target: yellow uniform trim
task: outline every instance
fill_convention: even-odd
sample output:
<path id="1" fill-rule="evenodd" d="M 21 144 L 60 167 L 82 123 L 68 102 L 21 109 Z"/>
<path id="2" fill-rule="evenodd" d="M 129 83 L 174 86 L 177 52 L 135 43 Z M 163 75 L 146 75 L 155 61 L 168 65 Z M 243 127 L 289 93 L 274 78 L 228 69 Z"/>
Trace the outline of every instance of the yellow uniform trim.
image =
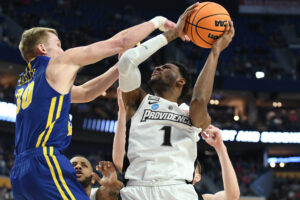
<path id="1" fill-rule="evenodd" d="M 36 148 L 38 148 L 39 147 L 41 142 L 46 130 L 50 125 L 53 119 L 53 117 L 56 101 L 56 97 L 53 97 L 51 101 L 51 106 L 50 104 L 49 112 L 48 116 L 47 123 L 45 130 L 40 134 L 38 140 L 36 144 Z"/>
<path id="2" fill-rule="evenodd" d="M 64 95 L 61 95 L 59 101 L 58 109 L 57 112 L 56 117 L 56 121 L 60 116 L 61 110 L 63 102 Z"/>
<path id="3" fill-rule="evenodd" d="M 54 122 L 50 125 L 50 128 L 49 128 L 44 140 L 42 144 L 43 148 L 45 146 L 49 138 L 51 133 L 56 121 L 60 116 L 62 106 L 63 102 L 63 97 L 65 96 L 61 95 L 59 101 L 59 103 L 56 114 L 56 118 Z"/>
<path id="4" fill-rule="evenodd" d="M 49 127 L 52 121 L 53 117 L 54 110 L 56 102 L 56 97 L 53 97 L 51 101 L 51 103 L 48 116 L 47 124 L 45 129 L 46 129 Z M 40 147 L 39 146 L 43 137 L 45 133 L 45 130 L 40 134 L 40 135 L 37 142 L 36 147 Z"/>
<path id="5" fill-rule="evenodd" d="M 29 61 L 28 66 L 29 70 L 31 70 L 31 66 L 32 67 L 30 62 Z"/>
<path id="6" fill-rule="evenodd" d="M 63 199 L 64 200 L 68 200 L 67 196 L 66 196 L 58 182 L 54 171 L 53 167 L 47 154 L 47 147 L 43 147 L 43 153 L 49 167 L 52 177 L 57 188 L 59 192 Z M 51 147 L 50 149 L 50 156 L 51 154 Z M 52 150 L 53 152 L 53 149 Z"/>
<path id="7" fill-rule="evenodd" d="M 54 162 L 56 169 L 58 173 L 59 178 L 63 186 L 67 192 L 69 196 L 70 196 L 72 200 L 76 200 L 72 193 L 68 187 L 63 177 L 63 175 L 60 167 L 55 155 L 53 155 L 53 148 L 51 145 L 50 150 L 50 155 L 52 158 Z"/>
<path id="8" fill-rule="evenodd" d="M 73 135 L 72 134 L 72 128 L 69 121 L 68 123 L 68 132 L 67 136 Z"/>

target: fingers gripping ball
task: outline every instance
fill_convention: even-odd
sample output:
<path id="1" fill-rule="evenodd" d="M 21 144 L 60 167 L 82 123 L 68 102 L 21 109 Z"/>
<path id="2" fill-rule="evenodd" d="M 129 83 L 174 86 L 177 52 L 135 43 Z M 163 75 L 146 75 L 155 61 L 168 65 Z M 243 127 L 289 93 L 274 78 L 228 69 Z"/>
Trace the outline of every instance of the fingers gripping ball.
<path id="1" fill-rule="evenodd" d="M 211 48 L 212 44 L 221 36 L 223 35 L 227 21 L 231 21 L 229 14 L 225 8 L 218 4 L 213 2 L 201 2 L 197 7 L 195 11 L 187 18 L 185 26 L 186 33 L 195 45 L 205 48 Z"/>

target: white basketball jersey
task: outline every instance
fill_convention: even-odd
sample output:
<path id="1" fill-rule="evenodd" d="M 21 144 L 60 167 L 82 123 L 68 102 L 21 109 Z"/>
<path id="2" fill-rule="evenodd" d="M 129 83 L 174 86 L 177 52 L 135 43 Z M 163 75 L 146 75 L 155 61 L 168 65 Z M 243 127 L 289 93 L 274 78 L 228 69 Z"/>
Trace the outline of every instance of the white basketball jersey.
<path id="1" fill-rule="evenodd" d="M 197 155 L 197 142 L 199 139 L 199 132 L 202 130 L 191 126 L 191 123 L 188 110 L 182 109 L 178 104 L 159 97 L 148 94 L 143 100 L 136 112 L 131 119 L 130 128 L 127 126 L 127 151 L 127 158 L 129 162 L 128 169 L 125 163 L 124 165 L 125 173 L 125 179 L 132 180 L 182 180 L 193 181 L 194 165 Z"/>

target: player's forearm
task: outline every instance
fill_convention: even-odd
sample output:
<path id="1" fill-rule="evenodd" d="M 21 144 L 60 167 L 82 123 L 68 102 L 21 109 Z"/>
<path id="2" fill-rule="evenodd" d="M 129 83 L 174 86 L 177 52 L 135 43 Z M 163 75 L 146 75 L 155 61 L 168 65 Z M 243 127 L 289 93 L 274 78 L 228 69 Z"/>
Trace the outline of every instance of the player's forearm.
<path id="1" fill-rule="evenodd" d="M 168 43 L 177 38 L 178 38 L 179 34 L 178 36 L 178 32 L 175 28 L 173 29 L 172 29 L 162 34 L 166 37 L 166 38 L 168 42 Z"/>
<path id="2" fill-rule="evenodd" d="M 151 21 L 147 21 L 147 22 L 142 23 L 126 29 L 118 33 L 112 37 L 112 39 L 119 38 L 124 39 L 124 40 L 126 44 L 125 49 L 131 48 L 137 44 L 139 42 L 143 40 L 156 29 L 154 25 Z"/>
<path id="3" fill-rule="evenodd" d="M 191 103 L 190 115 L 191 119 L 193 125 L 197 127 L 201 127 L 203 130 L 207 128 L 211 121 L 209 115 L 207 111 L 207 105 L 211 97 L 213 86 L 215 74 L 219 56 L 219 54 L 215 54 L 211 52 L 208 57 L 204 66 L 201 72 L 198 77 L 194 87 L 193 92 Z"/>
<path id="4" fill-rule="evenodd" d="M 98 191 L 96 196 L 96 200 L 118 200 L 118 198 L 120 191 L 124 186 L 123 183 L 118 180 L 117 180 L 115 184 L 112 184 L 112 186 L 108 188 L 108 187 L 101 186 Z"/>
<path id="5" fill-rule="evenodd" d="M 82 103 L 91 101 L 98 97 L 106 91 L 118 78 L 118 69 L 116 64 L 103 74 L 87 82 L 80 86 L 81 91 L 79 95 L 73 94 L 72 95 L 71 99 L 72 103 Z"/>
<path id="6" fill-rule="evenodd" d="M 234 200 L 238 200 L 240 195 L 240 192 L 238 183 L 236 175 L 233 167 L 228 154 L 226 146 L 224 144 L 218 148 L 216 148 L 216 151 L 218 155 L 221 165 L 222 170 L 222 174 L 224 189 L 225 194 L 227 198 L 226 199 Z"/>
<path id="7" fill-rule="evenodd" d="M 196 99 L 201 99 L 205 105 L 203 106 L 206 106 L 209 101 L 211 97 L 213 86 L 216 69 L 218 63 L 219 53 L 215 53 L 211 52 L 210 53 L 202 70 L 198 77 L 194 87 L 193 92 L 192 101 Z"/>
<path id="8" fill-rule="evenodd" d="M 122 172 L 123 162 L 125 151 L 126 133 L 126 114 L 125 112 L 119 111 L 118 116 L 118 122 L 114 138 L 113 145 L 113 162 L 120 172 Z"/>
<path id="9" fill-rule="evenodd" d="M 149 35 L 156 29 L 154 25 L 150 20 L 141 24 L 132 27 L 120 32 L 111 38 L 107 40 L 96 42 L 89 45 L 70 49 L 65 52 L 63 57 L 64 61 L 62 62 L 69 64 L 71 63 L 80 67 L 98 62 L 104 58 L 112 56 L 125 51 L 130 48 L 134 47 L 136 44 L 144 39 Z"/>

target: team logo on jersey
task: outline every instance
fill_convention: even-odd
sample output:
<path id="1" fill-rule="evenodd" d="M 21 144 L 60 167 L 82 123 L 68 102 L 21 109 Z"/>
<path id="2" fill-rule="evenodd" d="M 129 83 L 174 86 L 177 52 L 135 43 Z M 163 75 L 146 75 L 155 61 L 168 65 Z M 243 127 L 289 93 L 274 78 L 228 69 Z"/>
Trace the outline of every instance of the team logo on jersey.
<path id="1" fill-rule="evenodd" d="M 151 104 L 155 104 L 159 102 L 160 98 L 161 97 L 153 96 L 150 95 L 148 98 L 149 102 L 147 103 Z"/>
<path id="2" fill-rule="evenodd" d="M 142 117 L 141 122 L 144 122 L 148 120 L 166 120 L 180 123 L 185 124 L 191 126 L 191 122 L 189 117 L 187 116 L 177 114 L 169 112 L 154 111 L 149 109 L 145 109 Z"/>
<path id="3" fill-rule="evenodd" d="M 159 108 L 159 104 L 154 104 L 151 106 L 152 110 L 157 110 Z"/>

